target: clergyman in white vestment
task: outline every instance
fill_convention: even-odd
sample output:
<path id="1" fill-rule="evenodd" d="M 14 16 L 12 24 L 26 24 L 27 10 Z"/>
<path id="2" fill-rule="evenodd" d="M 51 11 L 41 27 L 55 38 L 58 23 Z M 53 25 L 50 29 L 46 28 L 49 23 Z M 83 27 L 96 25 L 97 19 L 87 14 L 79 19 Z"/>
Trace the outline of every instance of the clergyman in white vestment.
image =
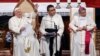
<path id="1" fill-rule="evenodd" d="M 41 31 L 42 35 L 45 35 L 49 33 L 45 30 L 47 29 L 55 29 L 55 24 L 56 26 L 58 31 L 57 32 L 57 52 L 61 51 L 60 50 L 61 37 L 63 33 L 64 29 L 64 26 L 62 18 L 58 13 L 57 15 L 55 9 L 53 5 L 48 5 L 47 7 L 48 15 L 43 17 L 42 20 L 40 28 L 40 33 Z M 53 40 L 53 44 L 52 42 L 53 46 L 53 53 L 51 53 L 52 51 L 50 53 L 50 45 L 49 47 L 50 43 L 50 37 L 48 37 L 42 36 L 41 39 L 40 43 L 41 49 L 41 53 L 44 53 L 45 55 L 46 56 L 55 56 L 56 52 L 56 37 L 53 37 L 54 39 Z M 60 54 L 56 55 L 58 56 Z M 52 30 L 50 30 L 50 31 L 51 31 Z M 55 33 L 54 34 L 55 36 Z M 51 38 L 52 38 L 52 37 L 51 37 Z"/>
<path id="2" fill-rule="evenodd" d="M 13 38 L 13 45 L 14 43 L 13 48 L 13 56 L 40 56 L 39 53 L 39 43 L 37 39 L 34 31 L 31 24 L 27 18 L 22 16 L 22 14 L 21 9 L 17 8 L 14 10 L 15 16 L 12 17 L 9 21 L 9 28 L 13 33 L 14 37 Z"/>
<path id="3" fill-rule="evenodd" d="M 73 38 L 71 42 L 72 42 L 71 51 L 71 56 L 96 56 L 96 51 L 94 43 L 94 42 L 93 38 L 94 40 L 92 33 L 93 35 L 93 31 L 96 26 L 96 25 L 92 18 L 86 15 L 86 9 L 82 7 L 80 7 L 79 10 L 79 15 L 75 16 L 74 17 L 72 21 L 70 22 L 69 26 L 70 28 L 73 32 Z"/>

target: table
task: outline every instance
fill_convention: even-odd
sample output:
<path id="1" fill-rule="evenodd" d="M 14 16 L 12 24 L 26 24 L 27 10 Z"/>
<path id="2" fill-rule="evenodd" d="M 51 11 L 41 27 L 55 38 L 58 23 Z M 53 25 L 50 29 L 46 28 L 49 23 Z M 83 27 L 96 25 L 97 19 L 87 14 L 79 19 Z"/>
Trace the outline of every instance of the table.
<path id="1" fill-rule="evenodd" d="M 14 14 L 12 13 L 17 3 L 0 3 L 0 16 L 5 15 L 13 16 L 12 15 Z M 47 5 L 51 4 L 55 6 L 55 8 L 57 4 L 53 2 L 51 3 L 35 3 L 33 4 L 38 4 L 38 9 L 37 9 L 39 13 L 39 16 L 45 16 L 47 14 L 47 10 L 46 9 Z M 62 2 L 59 4 L 61 7 L 61 9 L 56 9 L 57 13 L 62 15 L 63 16 L 69 16 L 70 10 L 71 9 L 66 8 L 68 4 L 67 2 Z M 76 2 L 72 2 L 71 5 L 73 8 L 77 7 L 78 5 L 78 3 Z M 84 1 L 83 3 L 82 1 L 81 6 L 86 7 L 86 3 Z"/>

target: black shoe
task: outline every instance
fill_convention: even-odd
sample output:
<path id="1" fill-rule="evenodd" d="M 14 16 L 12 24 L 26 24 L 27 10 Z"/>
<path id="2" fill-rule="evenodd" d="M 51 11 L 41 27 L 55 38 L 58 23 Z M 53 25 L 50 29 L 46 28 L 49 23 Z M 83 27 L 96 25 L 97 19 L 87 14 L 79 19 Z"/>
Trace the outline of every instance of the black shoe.
<path id="1" fill-rule="evenodd" d="M 44 52 L 43 54 L 40 55 L 45 56 L 46 56 Z"/>
<path id="2" fill-rule="evenodd" d="M 60 52 L 58 50 L 55 54 L 55 56 L 60 56 Z"/>

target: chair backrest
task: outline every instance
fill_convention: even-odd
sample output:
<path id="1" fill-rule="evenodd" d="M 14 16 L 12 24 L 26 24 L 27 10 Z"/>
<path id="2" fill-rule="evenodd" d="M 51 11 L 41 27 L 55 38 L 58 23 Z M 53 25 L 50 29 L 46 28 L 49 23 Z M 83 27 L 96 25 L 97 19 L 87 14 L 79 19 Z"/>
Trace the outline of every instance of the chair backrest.
<path id="1" fill-rule="evenodd" d="M 37 13 L 36 15 L 37 12 L 33 3 L 31 0 L 20 0 L 16 6 L 15 8 L 20 8 L 22 11 L 24 16 L 27 17 L 31 18 L 32 20 L 33 30 L 36 26 L 37 20 Z"/>
<path id="2" fill-rule="evenodd" d="M 20 0 L 16 6 L 17 7 L 21 8 L 23 12 L 28 13 L 36 11 L 35 10 L 34 4 L 33 4 L 31 0 Z"/>

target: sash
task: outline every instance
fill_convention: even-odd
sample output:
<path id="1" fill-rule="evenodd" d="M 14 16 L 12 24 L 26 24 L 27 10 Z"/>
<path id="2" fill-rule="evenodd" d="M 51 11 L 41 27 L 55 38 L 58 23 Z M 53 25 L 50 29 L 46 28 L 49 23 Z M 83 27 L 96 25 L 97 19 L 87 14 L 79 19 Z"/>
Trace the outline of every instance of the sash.
<path id="1" fill-rule="evenodd" d="M 90 40 L 91 36 L 91 32 L 89 31 L 84 31 L 86 32 L 85 37 L 85 54 L 89 54 L 90 51 L 89 50 Z"/>

